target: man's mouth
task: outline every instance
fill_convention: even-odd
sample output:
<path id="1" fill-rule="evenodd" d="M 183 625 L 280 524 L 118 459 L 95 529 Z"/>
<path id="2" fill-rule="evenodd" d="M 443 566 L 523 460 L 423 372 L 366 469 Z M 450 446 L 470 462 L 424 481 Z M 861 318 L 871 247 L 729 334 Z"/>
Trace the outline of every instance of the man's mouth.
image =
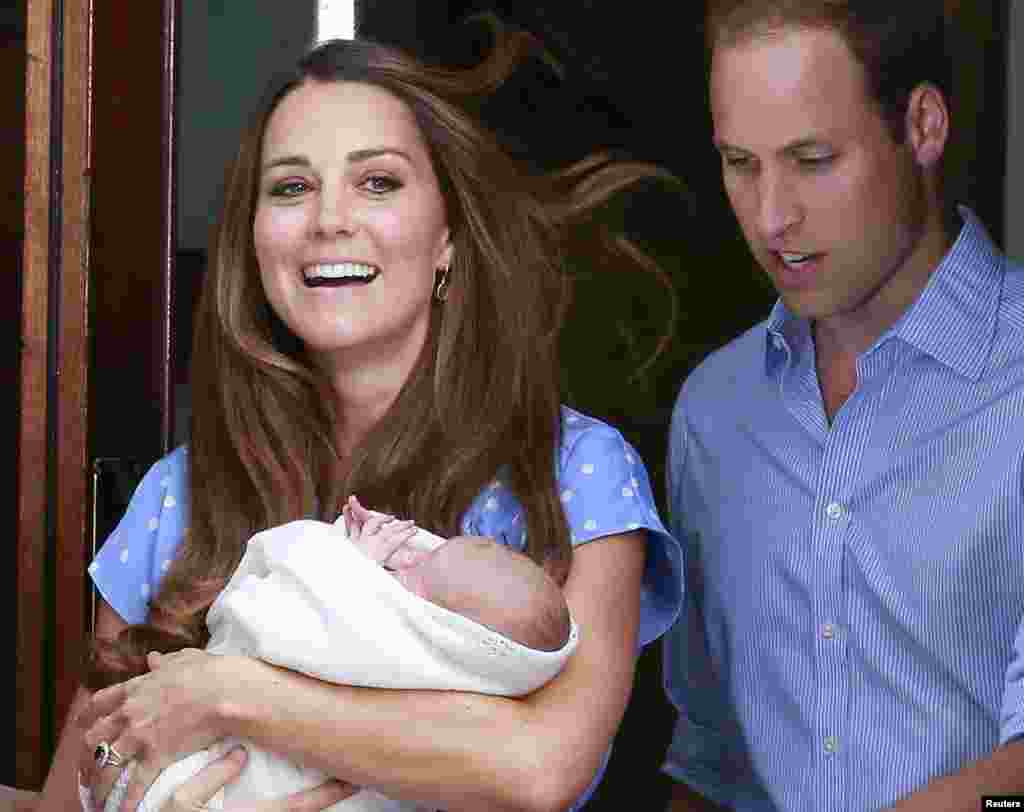
<path id="1" fill-rule="evenodd" d="M 378 268 L 367 264 L 346 262 L 338 263 L 311 265 L 304 268 L 303 273 L 305 284 L 310 287 L 358 285 L 368 284 L 376 279 L 380 272 Z"/>

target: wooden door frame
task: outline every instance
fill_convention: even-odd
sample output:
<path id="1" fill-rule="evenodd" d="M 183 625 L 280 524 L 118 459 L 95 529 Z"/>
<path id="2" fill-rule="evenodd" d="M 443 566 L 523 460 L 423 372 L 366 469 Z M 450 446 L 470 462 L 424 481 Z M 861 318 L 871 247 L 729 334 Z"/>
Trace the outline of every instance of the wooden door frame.
<path id="1" fill-rule="evenodd" d="M 27 19 L 25 209 L 17 487 L 18 493 L 16 635 L 16 785 L 38 789 L 48 767 L 55 713 L 65 713 L 54 707 L 50 663 L 53 653 L 51 593 L 64 603 L 82 595 L 83 580 L 66 577 L 78 565 L 84 575 L 84 561 L 74 541 L 84 539 L 86 526 L 86 405 L 88 376 L 87 293 L 89 198 L 89 113 L 91 0 L 27 0 Z"/>
<path id="2" fill-rule="evenodd" d="M 20 379 L 17 450 L 15 784 L 25 790 L 42 787 L 57 739 L 82 676 L 90 628 L 91 589 L 86 570 L 92 548 L 91 459 L 109 452 L 110 432 L 96 432 L 96 408 L 109 408 L 111 375 L 94 373 L 93 350 L 132 354 L 127 372 L 112 385 L 125 393 L 124 414 L 140 408 L 150 417 L 125 442 L 151 458 L 167 449 L 171 430 L 170 341 L 171 283 L 173 248 L 174 88 L 178 0 L 126 4 L 113 0 L 27 0 L 24 226 Z M 142 128 L 143 168 L 115 159 L 122 139 L 129 143 L 133 133 L 121 133 L 123 119 L 141 107 L 147 117 Z M 138 240 L 108 240 L 97 258 L 95 223 L 114 221 Z M 95 45 L 99 37 L 105 51 L 98 61 Z M 113 286 L 126 298 L 106 295 Z M 124 418 L 108 414 L 108 425 Z M 132 194 L 116 194 L 119 186 Z"/>

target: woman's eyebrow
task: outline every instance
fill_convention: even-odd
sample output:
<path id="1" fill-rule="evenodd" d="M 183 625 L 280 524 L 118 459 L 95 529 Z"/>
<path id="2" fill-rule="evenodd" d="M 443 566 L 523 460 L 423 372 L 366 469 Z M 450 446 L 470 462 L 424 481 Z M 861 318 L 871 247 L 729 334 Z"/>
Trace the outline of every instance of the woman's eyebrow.
<path id="1" fill-rule="evenodd" d="M 381 147 L 377 148 L 367 148 L 351 151 L 345 156 L 350 163 L 358 163 L 382 156 L 396 156 L 411 164 L 414 163 L 412 157 L 405 151 L 398 148 L 388 147 Z M 289 155 L 273 159 L 263 165 L 262 171 L 266 172 L 280 166 L 299 166 L 308 168 L 312 166 L 311 162 L 308 157 L 301 155 Z"/>
<path id="2" fill-rule="evenodd" d="M 310 167 L 311 163 L 308 158 L 298 155 L 285 156 L 269 161 L 262 166 L 262 171 L 266 172 L 274 168 L 281 166 L 295 166 Z"/>
<path id="3" fill-rule="evenodd" d="M 391 155 L 399 157 L 409 163 L 413 163 L 411 156 L 406 152 L 398 148 L 386 147 L 370 148 L 356 150 L 348 153 L 346 157 L 351 162 L 359 162 L 386 155 Z"/>

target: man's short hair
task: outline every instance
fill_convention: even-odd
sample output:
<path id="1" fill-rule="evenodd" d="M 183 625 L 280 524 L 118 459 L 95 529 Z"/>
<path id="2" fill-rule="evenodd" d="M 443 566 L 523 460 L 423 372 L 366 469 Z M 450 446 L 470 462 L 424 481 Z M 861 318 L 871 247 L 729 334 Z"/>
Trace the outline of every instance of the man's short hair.
<path id="1" fill-rule="evenodd" d="M 946 21 L 944 3 L 938 0 L 793 0 L 707 0 L 706 39 L 709 55 L 718 46 L 736 44 L 744 40 L 788 28 L 812 28 L 833 30 L 842 38 L 864 70 L 868 95 L 876 101 L 896 143 L 903 143 L 906 133 L 905 118 L 911 92 L 922 82 L 932 83 L 942 92 L 947 104 L 951 104 L 952 71 L 946 45 Z"/>

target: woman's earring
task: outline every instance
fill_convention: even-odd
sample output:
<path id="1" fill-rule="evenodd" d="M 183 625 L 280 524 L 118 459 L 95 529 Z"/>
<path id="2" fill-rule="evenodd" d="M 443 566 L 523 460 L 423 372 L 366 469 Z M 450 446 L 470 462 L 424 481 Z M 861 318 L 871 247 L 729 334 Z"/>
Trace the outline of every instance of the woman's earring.
<path id="1" fill-rule="evenodd" d="M 437 283 L 434 294 L 437 301 L 442 302 L 446 302 L 448 295 L 448 285 L 450 270 L 450 265 L 438 269 L 440 272 L 440 278 Z"/>

